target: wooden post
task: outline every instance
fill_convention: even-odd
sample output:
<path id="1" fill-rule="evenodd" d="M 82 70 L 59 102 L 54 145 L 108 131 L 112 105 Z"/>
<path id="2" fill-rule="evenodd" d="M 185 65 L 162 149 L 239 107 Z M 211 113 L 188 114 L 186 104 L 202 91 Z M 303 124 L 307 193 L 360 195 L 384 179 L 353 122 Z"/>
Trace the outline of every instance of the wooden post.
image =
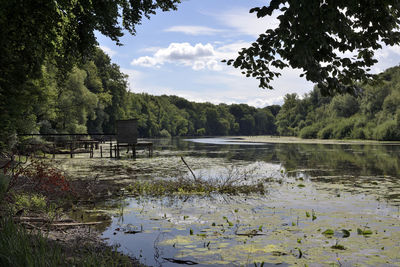
<path id="1" fill-rule="evenodd" d="M 100 154 L 101 158 L 103 158 L 102 147 L 100 144 Z"/>
<path id="2" fill-rule="evenodd" d="M 135 160 L 136 156 L 136 146 L 134 143 L 132 146 L 132 156 Z"/>
<path id="3" fill-rule="evenodd" d="M 53 159 L 55 159 L 55 143 L 53 143 Z"/>
<path id="4" fill-rule="evenodd" d="M 70 158 L 73 158 L 73 145 L 71 141 L 70 146 Z"/>
<path id="5" fill-rule="evenodd" d="M 112 158 L 112 142 L 110 138 L 110 158 Z"/>

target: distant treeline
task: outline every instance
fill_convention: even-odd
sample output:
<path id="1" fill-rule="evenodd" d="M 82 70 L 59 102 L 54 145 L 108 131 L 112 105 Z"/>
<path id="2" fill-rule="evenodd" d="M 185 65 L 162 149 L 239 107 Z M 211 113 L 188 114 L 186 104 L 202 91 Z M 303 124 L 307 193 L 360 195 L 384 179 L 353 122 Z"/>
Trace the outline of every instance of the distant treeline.
<path id="1" fill-rule="evenodd" d="M 339 95 L 332 97 L 323 97 L 318 88 L 301 98 L 294 94 L 285 95 L 283 106 L 274 105 L 263 108 L 257 108 L 244 104 L 226 104 L 196 103 L 177 96 L 154 96 L 146 94 L 136 94 L 128 91 L 127 78 L 102 50 L 97 49 L 93 55 L 86 60 L 84 64 L 75 67 L 68 73 L 61 75 L 52 62 L 46 62 L 42 67 L 42 76 L 37 79 L 29 81 L 20 89 L 19 102 L 7 98 L 9 112 L 0 115 L 4 127 L 0 142 L 8 142 L 12 133 L 114 133 L 115 121 L 119 119 L 138 118 L 138 130 L 141 137 L 197 136 L 212 135 L 270 135 L 299 136 L 303 138 L 342 138 L 388 140 L 400 140 L 400 67 L 390 68 L 380 75 L 383 82 L 373 85 L 364 85 L 359 97 L 347 95 Z"/>
<path id="2" fill-rule="evenodd" d="M 361 90 L 359 96 L 355 97 L 347 94 L 343 95 L 337 95 L 333 97 L 323 97 L 317 87 L 301 99 L 295 94 L 289 94 L 285 96 L 283 105 L 276 119 L 277 134 L 291 136 L 298 136 L 302 138 L 337 139 L 354 139 L 391 140 L 400 140 L 400 67 L 393 67 L 380 74 L 378 81 L 374 84 L 368 84 L 360 85 Z"/>
<path id="3" fill-rule="evenodd" d="M 9 121 L 8 125 L 17 133 L 40 133 L 44 134 L 61 133 L 115 133 L 115 120 L 138 118 L 138 130 L 141 137 L 153 137 L 207 135 L 241 135 L 276 134 L 275 118 L 281 107 L 277 105 L 259 109 L 244 104 L 234 105 L 189 102 L 183 98 L 172 96 L 154 96 L 146 94 L 136 94 L 128 91 L 127 76 L 121 72 L 119 66 L 112 63 L 109 57 L 101 50 L 97 49 L 93 55 L 82 65 L 74 67 L 72 71 L 61 76 L 52 62 L 46 62 L 42 68 L 43 75 L 38 79 L 29 81 L 25 87 L 21 89 L 21 93 L 27 95 L 24 102 L 17 103 L 9 109 L 19 111 L 22 107 L 25 113 L 12 112 L 3 115 L 4 120 Z"/>

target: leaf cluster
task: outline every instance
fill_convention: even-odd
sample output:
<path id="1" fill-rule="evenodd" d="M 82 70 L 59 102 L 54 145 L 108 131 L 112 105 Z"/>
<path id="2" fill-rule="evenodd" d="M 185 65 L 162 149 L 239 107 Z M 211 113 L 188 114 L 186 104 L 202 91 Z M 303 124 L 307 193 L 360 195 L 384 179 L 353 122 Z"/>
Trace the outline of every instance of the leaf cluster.
<path id="1" fill-rule="evenodd" d="M 374 58 L 374 50 L 382 48 L 382 44 L 393 45 L 400 43 L 399 21 L 400 7 L 398 1 L 347 1 L 341 0 L 307 1 L 271 0 L 268 6 L 257 7 L 250 10 L 251 13 L 255 13 L 258 18 L 270 17 L 276 14 L 280 25 L 273 29 L 267 29 L 250 47 L 242 49 L 236 59 L 229 60 L 227 63 L 243 70 L 243 75 L 256 77 L 259 81 L 259 87 L 272 89 L 271 82 L 274 78 L 280 76 L 279 70 L 289 66 L 303 70 L 302 76 L 318 85 L 323 95 L 332 95 L 338 93 L 347 93 L 356 94 L 360 91 L 356 81 L 369 79 L 373 76 L 368 73 L 370 67 L 378 61 Z M 353 56 L 348 56 L 349 52 Z"/>

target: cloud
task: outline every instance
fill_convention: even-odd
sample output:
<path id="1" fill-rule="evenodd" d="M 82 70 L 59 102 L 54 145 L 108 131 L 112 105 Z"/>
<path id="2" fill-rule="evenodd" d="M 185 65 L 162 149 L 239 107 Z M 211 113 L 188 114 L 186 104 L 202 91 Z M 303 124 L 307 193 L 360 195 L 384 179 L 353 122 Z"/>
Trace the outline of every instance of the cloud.
<path id="1" fill-rule="evenodd" d="M 234 32 L 237 33 L 247 35 L 254 37 L 258 37 L 262 33 L 263 33 L 268 29 L 273 29 L 279 26 L 279 21 L 277 18 L 282 12 L 274 12 L 271 16 L 267 16 L 263 18 L 257 18 L 256 13 L 249 13 L 249 9 L 245 8 L 235 8 L 221 14 L 212 15 L 224 25 L 234 29 Z"/>
<path id="2" fill-rule="evenodd" d="M 200 70 L 205 68 L 205 63 L 202 61 L 195 61 L 192 68 L 194 69 L 192 70 Z"/>
<path id="3" fill-rule="evenodd" d="M 132 65 L 137 65 L 145 67 L 152 67 L 163 63 L 158 62 L 155 58 L 147 56 L 144 56 L 132 61 L 131 64 Z"/>
<path id="4" fill-rule="evenodd" d="M 195 45 L 186 42 L 184 43 L 172 43 L 166 48 L 160 48 L 148 50 L 152 55 L 143 56 L 132 60 L 131 65 L 135 66 L 159 68 L 166 63 L 186 66 L 191 68 L 196 71 L 206 69 L 214 71 L 222 71 L 227 64 L 221 63 L 221 60 L 236 58 L 240 49 L 252 45 L 248 42 L 238 41 L 227 44 L 220 43 L 209 44 L 211 43 L 203 44 L 199 43 Z"/>
<path id="5" fill-rule="evenodd" d="M 180 26 L 174 26 L 166 29 L 163 31 L 170 32 L 178 32 L 190 35 L 214 35 L 223 32 L 223 30 L 216 29 L 208 27 L 202 26 L 195 26 L 185 25 L 187 26 L 182 25 Z"/>
<path id="6" fill-rule="evenodd" d="M 112 57 L 117 54 L 117 52 L 106 46 L 100 45 L 99 48 L 101 49 L 107 54 L 111 57 Z"/>
<path id="7" fill-rule="evenodd" d="M 172 43 L 166 48 L 161 48 L 156 51 L 152 56 L 145 56 L 132 60 L 131 65 L 135 66 L 150 67 L 159 67 L 165 63 L 169 63 L 187 66 L 192 67 L 193 70 L 200 70 L 206 67 L 213 70 L 219 70 L 218 63 L 216 59 L 216 52 L 214 48 L 210 43 L 204 44 L 199 43 L 193 46 L 191 44 L 184 42 L 186 43 Z"/>

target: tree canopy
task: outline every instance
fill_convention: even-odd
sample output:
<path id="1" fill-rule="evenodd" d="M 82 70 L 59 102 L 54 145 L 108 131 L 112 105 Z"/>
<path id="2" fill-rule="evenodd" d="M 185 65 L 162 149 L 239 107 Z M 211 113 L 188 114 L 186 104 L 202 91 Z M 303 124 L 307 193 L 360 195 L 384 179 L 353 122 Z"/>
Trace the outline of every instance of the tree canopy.
<path id="1" fill-rule="evenodd" d="M 266 30 L 250 47 L 242 49 L 236 59 L 231 59 L 227 63 L 243 70 L 242 73 L 259 79 L 259 87 L 272 89 L 270 82 L 276 77 L 280 76 L 279 70 L 289 66 L 302 70 L 302 75 L 308 80 L 317 84 L 324 95 L 330 95 L 348 92 L 354 94 L 358 91 L 357 81 L 369 79 L 372 75 L 368 73 L 369 67 L 378 61 L 374 57 L 374 50 L 381 48 L 383 44 L 388 45 L 400 44 L 399 18 L 400 14 L 400 2 L 388 0 L 328 0 L 310 1 L 288 0 L 271 0 L 268 6 L 257 7 L 249 10 L 260 18 L 277 14 L 279 24 L 278 28 Z M 349 52 L 355 56 L 348 56 Z"/>
<path id="2" fill-rule="evenodd" d="M 54 84 L 46 85 L 40 83 L 46 79 L 46 67 L 54 66 L 57 71 L 56 76 L 53 80 L 62 87 L 68 87 L 70 83 L 80 84 L 85 75 L 76 70 L 74 74 L 69 74 L 74 66 L 81 64 L 94 54 L 97 43 L 94 31 L 98 31 L 119 44 L 124 30 L 132 34 L 136 32 L 135 27 L 144 17 L 148 18 L 159 10 L 165 11 L 176 9 L 176 5 L 181 0 L 79 0 L 0 0 L 0 127 L 0 140 L 7 140 L 14 132 L 21 132 L 35 121 L 35 108 L 42 99 L 48 99 L 42 94 L 47 94 L 46 86 L 54 87 Z M 70 97 L 64 93 L 59 98 L 66 100 Z M 86 91 L 82 89 L 81 93 L 90 98 Z M 113 104 L 111 108 L 119 108 Z M 110 83 L 109 88 L 114 87 Z M 77 92 L 70 96 L 76 96 Z"/>

